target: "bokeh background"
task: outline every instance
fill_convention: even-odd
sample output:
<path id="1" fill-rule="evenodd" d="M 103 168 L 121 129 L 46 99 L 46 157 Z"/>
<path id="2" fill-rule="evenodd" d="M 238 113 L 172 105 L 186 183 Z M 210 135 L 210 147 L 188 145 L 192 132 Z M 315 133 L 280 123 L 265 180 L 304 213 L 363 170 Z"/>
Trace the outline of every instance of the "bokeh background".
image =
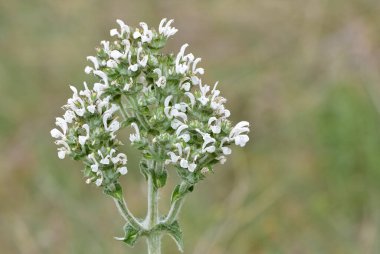
<path id="1" fill-rule="evenodd" d="M 252 123 L 251 141 L 246 148 L 235 148 L 227 164 L 216 168 L 216 173 L 198 185 L 188 198 L 180 218 L 185 238 L 185 253 L 203 254 L 246 253 L 380 253 L 380 2 L 376 0 L 250 0 L 128 1 L 72 0 L 60 1 L 38 0 L 0 0 L 0 250 L 1 254 L 84 253 L 145 253 L 145 242 L 141 240 L 133 250 L 111 238 L 122 234 L 122 221 L 111 201 L 95 187 L 84 184 L 80 163 L 57 159 L 55 146 L 49 132 L 54 124 L 54 118 L 62 113 L 60 108 L 71 94 L 67 84 L 80 86 L 87 78 L 83 72 L 87 55 L 92 55 L 100 40 L 109 38 L 109 30 L 116 26 L 115 21 L 118 17 L 135 27 L 140 20 L 156 26 L 162 17 L 174 18 L 179 32 L 168 44 L 168 49 L 176 53 L 184 42 L 190 43 L 189 51 L 203 58 L 202 65 L 207 70 L 204 79 L 210 84 L 219 79 L 221 90 L 227 98 L 233 121 L 247 120 Z M 130 174 L 123 180 L 129 205 L 136 214 L 142 216 L 145 210 L 145 182 L 136 169 L 138 153 L 128 148 Z M 162 194 L 161 211 L 166 212 L 171 188 L 166 188 Z M 163 253 L 177 253 L 174 243 L 166 236 Z"/>

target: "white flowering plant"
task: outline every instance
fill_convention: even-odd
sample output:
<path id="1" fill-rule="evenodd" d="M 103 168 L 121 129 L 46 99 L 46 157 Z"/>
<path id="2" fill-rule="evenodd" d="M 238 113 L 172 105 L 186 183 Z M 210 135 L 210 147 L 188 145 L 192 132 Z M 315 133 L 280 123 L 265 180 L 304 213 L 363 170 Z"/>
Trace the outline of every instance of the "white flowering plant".
<path id="1" fill-rule="evenodd" d="M 243 147 L 248 141 L 249 123 L 244 120 L 232 127 L 229 120 L 230 112 L 224 105 L 227 100 L 221 96 L 216 83 L 213 88 L 203 83 L 200 77 L 205 71 L 197 65 L 202 60 L 184 52 L 189 44 L 183 45 L 178 54 L 164 54 L 160 52 L 168 40 L 178 30 L 171 26 L 173 20 L 162 19 L 158 31 L 141 22 L 139 28 L 133 28 L 118 20 L 119 29 L 112 29 L 109 34 L 114 38 L 113 42 L 101 41 L 101 45 L 96 50 L 96 55 L 86 57 L 92 65 L 85 68 L 86 73 L 94 76 L 97 81 L 89 87 L 85 82 L 82 91 L 70 85 L 73 95 L 63 107 L 65 111 L 64 116 L 55 118 L 57 127 L 50 131 L 58 147 L 58 156 L 61 160 L 68 156 L 84 163 L 83 171 L 86 183 L 94 183 L 113 199 L 121 215 L 125 219 L 124 236 L 115 238 L 133 246 L 140 237 L 146 237 L 149 253 L 161 253 L 161 239 L 164 234 L 171 235 L 181 252 L 183 249 L 182 234 L 177 219 L 186 194 L 192 191 L 195 185 L 213 170 L 214 164 L 226 162 L 226 155 L 231 154 L 230 146 L 234 144 Z M 123 196 L 123 190 L 118 178 L 127 174 L 127 155 L 119 150 L 123 143 L 117 136 L 120 129 L 131 127 L 133 133 L 129 138 L 131 145 L 141 151 L 140 170 L 147 182 L 148 190 L 148 210 L 145 219 L 136 218 L 128 208 Z M 175 187 L 172 193 L 169 212 L 165 215 L 159 214 L 158 205 L 159 189 L 165 186 L 169 170 L 176 171 L 181 181 Z"/>

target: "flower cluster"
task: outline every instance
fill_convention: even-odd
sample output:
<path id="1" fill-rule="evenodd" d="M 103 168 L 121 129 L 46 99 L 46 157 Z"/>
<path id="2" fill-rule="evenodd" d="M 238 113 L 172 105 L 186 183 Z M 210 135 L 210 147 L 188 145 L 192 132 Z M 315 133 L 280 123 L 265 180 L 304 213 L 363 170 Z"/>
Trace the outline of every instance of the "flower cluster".
<path id="1" fill-rule="evenodd" d="M 60 146 L 58 149 L 58 157 L 63 160 L 67 154 L 77 160 L 82 159 L 87 166 L 85 172 L 87 178 L 86 183 L 94 182 L 99 186 L 104 183 L 113 182 L 118 178 L 118 174 L 127 174 L 126 164 L 127 158 L 125 154 L 116 152 L 116 148 L 120 143 L 116 138 L 115 132 L 120 129 L 120 124 L 115 113 L 119 110 L 115 104 L 110 103 L 110 96 L 101 96 L 103 93 L 88 89 L 87 83 L 84 83 L 85 90 L 78 91 L 74 86 L 70 87 L 73 92 L 72 98 L 68 99 L 67 104 L 62 107 L 66 110 L 63 117 L 56 117 L 56 124 L 60 129 L 54 128 L 51 132 L 52 137 L 56 139 L 55 143 Z"/>
<path id="2" fill-rule="evenodd" d="M 58 117 L 56 123 L 62 130 L 52 129 L 51 134 L 57 141 L 59 158 L 63 159 L 67 154 L 78 160 L 83 160 L 86 166 L 85 173 L 88 182 L 95 182 L 98 186 L 116 182 L 119 176 L 127 173 L 127 156 L 117 151 L 121 142 L 117 140 L 116 133 L 121 127 L 131 126 L 134 132 L 130 136 L 131 145 L 142 151 L 143 156 L 142 160 L 151 166 L 153 161 L 161 166 L 160 170 L 166 170 L 172 164 L 182 178 L 193 184 L 217 163 L 224 163 L 227 155 L 231 154 L 230 144 L 244 146 L 248 141 L 249 123 L 245 121 L 240 122 L 233 127 L 229 121 L 230 111 L 225 108 L 225 99 L 217 88 L 218 83 L 211 87 L 203 82 L 200 76 L 204 73 L 204 69 L 197 66 L 202 59 L 186 52 L 188 44 L 183 45 L 177 54 L 161 54 L 160 49 L 164 47 L 168 39 L 176 33 L 177 29 L 171 26 L 173 20 L 162 19 L 158 31 L 141 22 L 139 28 L 133 28 L 118 20 L 119 29 L 112 29 L 109 34 L 114 38 L 114 42 L 102 41 L 100 47 L 96 49 L 96 55 L 86 57 L 91 64 L 84 69 L 86 73 L 94 76 L 97 80 L 90 89 L 85 83 L 85 89 L 79 92 L 72 86 L 73 96 L 64 107 L 66 111 L 62 118 Z"/>

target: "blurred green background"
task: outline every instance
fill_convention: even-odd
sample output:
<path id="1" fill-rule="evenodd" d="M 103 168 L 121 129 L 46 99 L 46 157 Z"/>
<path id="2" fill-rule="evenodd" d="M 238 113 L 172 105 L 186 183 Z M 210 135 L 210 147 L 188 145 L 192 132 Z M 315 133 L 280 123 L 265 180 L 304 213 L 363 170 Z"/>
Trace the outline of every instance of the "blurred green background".
<path id="1" fill-rule="evenodd" d="M 176 53 L 184 42 L 190 43 L 189 51 L 203 58 L 202 65 L 207 70 L 204 79 L 209 84 L 219 79 L 222 92 L 227 98 L 233 121 L 247 120 L 252 123 L 251 140 L 245 148 L 235 148 L 226 165 L 216 167 L 216 173 L 200 183 L 188 198 L 180 218 L 185 238 L 185 253 L 203 254 L 250 253 L 380 253 L 380 2 L 376 0 L 251 0 L 127 1 L 73 0 L 59 1 L 37 0 L 1 0 L 0 5 L 0 249 L 1 254 L 80 253 L 145 253 L 145 242 L 141 240 L 133 250 L 111 238 L 122 234 L 122 221 L 111 201 L 94 186 L 85 185 L 80 163 L 58 159 L 55 146 L 49 132 L 54 124 L 54 118 L 62 113 L 60 108 L 71 94 L 67 84 L 80 86 L 87 78 L 83 71 L 87 55 L 92 55 L 100 40 L 109 38 L 109 30 L 116 26 L 117 17 L 136 27 L 141 20 L 157 27 L 161 17 L 174 18 L 179 32 L 168 44 L 168 49 Z M 130 173 L 123 180 L 129 205 L 136 214 L 143 216 L 145 209 L 145 184 L 136 167 L 139 154 L 132 150 L 128 152 Z M 166 188 L 162 194 L 161 211 L 166 212 L 171 188 Z M 166 236 L 163 253 L 177 253 L 174 243 Z"/>

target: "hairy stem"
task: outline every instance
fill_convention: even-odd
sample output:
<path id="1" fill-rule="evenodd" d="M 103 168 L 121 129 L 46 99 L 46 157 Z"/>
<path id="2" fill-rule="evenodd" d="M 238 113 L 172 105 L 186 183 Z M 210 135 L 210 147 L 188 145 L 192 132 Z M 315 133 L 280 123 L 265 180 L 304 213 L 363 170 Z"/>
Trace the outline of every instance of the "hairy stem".
<path id="1" fill-rule="evenodd" d="M 147 121 L 142 116 L 139 112 L 140 112 L 138 108 L 139 108 L 138 103 L 136 99 L 132 97 L 130 100 L 131 104 L 134 107 L 135 111 L 134 109 L 135 113 L 135 116 L 139 122 L 145 130 L 149 130 L 149 125 Z"/>
<path id="2" fill-rule="evenodd" d="M 147 230 L 151 232 L 146 236 L 147 238 L 148 254 L 161 254 L 161 232 L 152 230 L 159 222 L 158 199 L 158 194 L 159 196 L 158 190 L 154 184 L 154 177 L 151 171 L 148 175 L 148 209 L 146 218 L 144 222 L 144 225 Z M 154 166 L 157 167 L 157 164 Z"/>
<path id="3" fill-rule="evenodd" d="M 125 121 L 126 120 L 127 120 L 130 116 L 126 110 L 125 109 L 122 103 L 120 102 L 122 101 L 118 101 L 118 104 L 122 115 Z"/>
<path id="4" fill-rule="evenodd" d="M 161 235 L 158 233 L 151 233 L 147 238 L 148 254 L 161 254 Z"/>
<path id="5" fill-rule="evenodd" d="M 158 191 L 153 182 L 153 178 L 152 174 L 148 174 L 148 210 L 146 220 L 146 225 L 148 229 L 150 229 L 154 227 L 159 221 L 158 202 Z"/>
<path id="6" fill-rule="evenodd" d="M 182 182 L 180 185 L 180 191 L 184 193 L 183 194 L 171 204 L 171 206 L 167 216 L 166 217 L 163 222 L 169 224 L 173 223 L 177 218 L 185 199 L 186 190 L 184 190 L 188 187 L 186 182 Z"/>
<path id="7" fill-rule="evenodd" d="M 130 211 L 127 206 L 126 202 L 125 202 L 124 198 L 121 199 L 113 198 L 118 210 L 121 215 L 130 225 L 136 229 L 140 229 L 143 228 L 142 226 Z"/>

